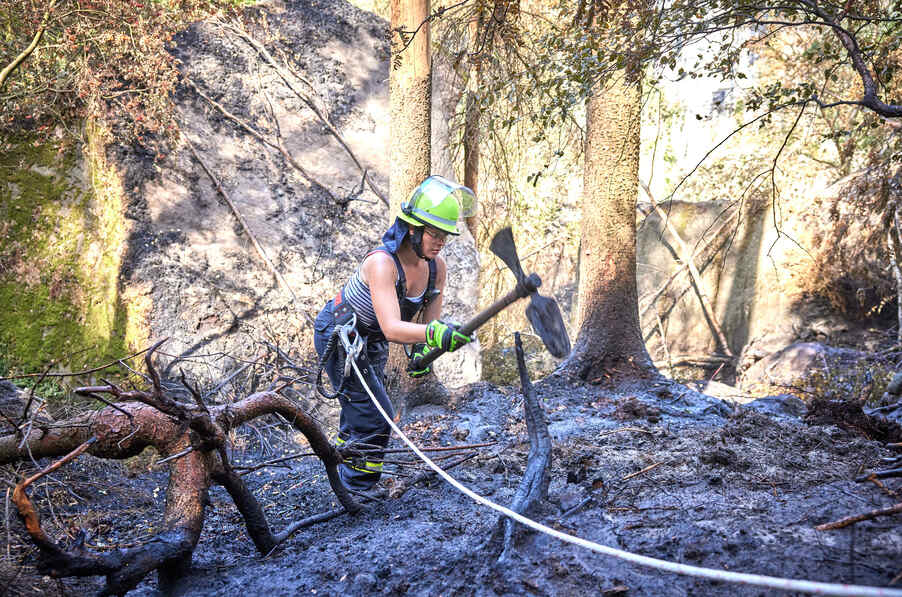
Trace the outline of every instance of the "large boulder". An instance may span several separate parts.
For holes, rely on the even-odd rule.
[[[884,375],[875,376],[869,355],[860,351],[843,348],[837,348],[814,342],[801,342],[792,344],[757,361],[744,372],[740,380],[740,387],[746,393],[758,396],[789,393],[803,399],[818,395],[830,394],[852,399],[867,398],[875,391],[875,381]]]

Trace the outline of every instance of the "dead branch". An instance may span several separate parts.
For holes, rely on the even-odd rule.
[[[732,358],[720,356],[712,356],[704,354],[699,354],[695,355],[671,355],[670,361],[654,361],[655,367],[660,368],[671,367],[669,368],[686,367],[708,367],[727,364],[732,362]]]
[[[18,54],[14,60],[0,71],[0,90],[1,92],[9,75],[25,60],[33,53],[40,41],[46,29],[51,14],[59,0],[53,0],[45,11],[38,29],[29,45],[23,51]]]
[[[672,373],[674,367],[669,348],[667,344],[667,338],[666,333],[662,319],[657,309],[655,309],[656,324],[660,335],[661,345],[664,352],[668,370]]]
[[[524,399],[524,416],[530,441],[530,449],[524,474],[513,500],[510,509],[520,514],[526,513],[539,501],[546,497],[549,480],[549,469],[551,461],[551,441],[544,413],[533,388],[526,368],[525,357],[519,332],[514,332],[515,347],[519,372]],[[514,521],[503,515],[498,520],[488,544],[494,545],[503,536],[502,550],[497,562],[502,564],[510,561],[513,549]]]
[[[244,120],[234,114],[200,90],[198,86],[190,79],[186,77],[184,79],[195,92],[219,111],[224,116],[237,124],[246,131],[263,144],[278,150],[288,164],[296,170],[309,182],[319,187],[323,188],[331,200],[341,203],[331,192],[315,180],[311,174],[299,164],[287,150],[283,144],[277,119],[275,123],[277,134],[276,142],[271,141]]]
[[[308,106],[325,126],[347,153],[362,174],[372,192],[388,207],[389,201],[385,194],[379,190],[368,175],[366,170],[335,127],[316,105],[312,98],[297,87],[292,80],[285,68],[278,64],[262,43],[252,37],[240,27],[233,23],[219,23],[222,27],[234,33],[254,48],[265,61],[282,79],[288,87],[304,104]]]
[[[223,485],[233,499],[258,550],[265,555],[299,528],[313,523],[310,518],[274,535],[259,503],[232,467],[227,459],[226,440],[229,431],[256,418],[277,413],[305,436],[314,454],[324,463],[330,485],[344,512],[354,513],[361,509],[341,483],[336,469],[342,458],[317,423],[295,403],[272,391],[259,392],[230,405],[207,406],[197,390],[185,381],[193,396],[193,402],[182,402],[167,395],[150,358],[162,341],[149,349],[145,358],[152,389],[125,391],[113,384],[80,388],[75,392],[90,395],[108,393],[120,401],[112,407],[74,417],[51,429],[30,429],[20,443],[14,434],[0,437],[0,464],[22,459],[69,455],[17,486],[13,496],[33,543],[38,547],[38,568],[53,577],[105,575],[108,579],[101,595],[125,594],[154,569],[160,572],[161,589],[171,585],[188,567],[203,525],[205,497],[212,481]],[[86,451],[102,458],[122,459],[139,454],[145,447],[153,447],[171,463],[163,530],[152,541],[137,547],[99,554],[85,547],[83,539],[73,547],[63,548],[48,538],[25,491],[29,484]]]
[[[697,256],[704,255],[720,240],[723,233],[729,225],[731,225],[738,215],[738,210],[724,220],[724,221],[710,237],[701,249],[695,250],[690,254],[690,259],[694,259]],[[640,317],[643,317],[653,306],[656,301],[664,293],[677,278],[687,270],[687,263],[683,262],[671,275],[665,283],[654,292],[646,304],[640,311]]]
[[[820,531],[833,530],[839,529],[865,520],[869,520],[881,516],[885,516],[902,513],[902,501],[888,508],[876,509],[866,513],[847,517],[836,521],[816,526],[815,529]]]
[[[321,187],[327,194],[331,200],[338,204],[343,206],[348,204],[352,199],[347,198],[341,199],[337,198],[331,191],[320,184],[298,163],[288,150],[284,143],[284,139],[281,133],[281,127],[271,98],[264,85],[260,81],[259,86],[261,93],[264,97],[269,107],[269,111],[275,128],[276,142],[275,147],[279,150],[283,157],[288,163],[302,174],[305,178]]]
[[[298,299],[284,278],[278,271],[275,266],[269,258],[253,233],[250,229],[246,221],[222,186],[219,180],[202,159],[192,143],[185,136],[184,138],[196,160],[198,161],[213,183],[220,195],[221,195],[236,217],[250,240],[259,256],[270,272],[275,278],[284,291],[290,295],[295,305],[298,305]],[[300,309],[305,318],[312,327],[313,319],[302,309]]]
[[[104,370],[118,364],[122,364],[126,361],[135,357],[139,356],[150,349],[148,348],[134,353],[126,357],[120,358],[100,366],[73,372],[57,373],[48,372],[46,373],[36,373],[24,374],[6,377],[0,377],[0,381],[23,379],[37,377],[75,377],[92,373]]]
[[[311,516],[293,523],[281,532],[275,535],[275,540],[277,545],[282,543],[289,538],[296,532],[301,529],[323,522],[327,521],[349,512],[347,509],[339,508]]]
[[[624,481],[636,477],[652,470],[656,468],[662,464],[661,462],[657,462],[642,469],[633,473],[627,474],[620,480]]]
[[[388,494],[390,498],[395,499],[400,498],[408,490],[417,484],[428,481],[434,478],[436,474],[433,470],[429,469],[421,472],[392,486]],[[477,456],[476,452],[462,456],[454,460],[442,467],[445,472],[464,463]]]

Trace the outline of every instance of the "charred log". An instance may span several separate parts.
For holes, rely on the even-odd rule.
[[[515,333],[515,347],[524,400],[524,413],[530,444],[530,449],[525,471],[511,505],[510,509],[520,514],[528,513],[538,502],[546,497],[549,483],[549,469],[551,461],[551,440],[543,411],[530,380],[526,367],[524,353],[519,333]],[[513,549],[515,523],[509,517],[500,517],[489,541],[489,545],[496,545],[503,539],[498,563],[505,563],[510,560]]]

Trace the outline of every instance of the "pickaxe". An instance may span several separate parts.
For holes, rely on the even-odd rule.
[[[559,307],[554,299],[540,295],[537,291],[542,282],[536,273],[525,275],[522,269],[510,227],[506,227],[495,234],[489,249],[510,268],[516,277],[518,283],[512,290],[460,327],[460,332],[469,336],[490,319],[519,299],[530,296],[530,303],[526,308],[526,315],[536,333],[541,339],[551,354],[560,358],[569,354],[571,347],[570,342]],[[424,357],[414,357],[409,365],[409,370],[423,370],[445,351],[441,349],[433,349]]]

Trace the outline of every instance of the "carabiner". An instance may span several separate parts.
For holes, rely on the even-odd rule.
[[[352,360],[356,360],[361,353],[364,345],[362,338],[356,329],[356,314],[352,314],[350,320],[344,325],[340,326],[338,330],[339,338],[346,353],[344,368],[344,377],[347,378],[350,374]],[[353,334],[353,340],[351,340],[351,334]]]

